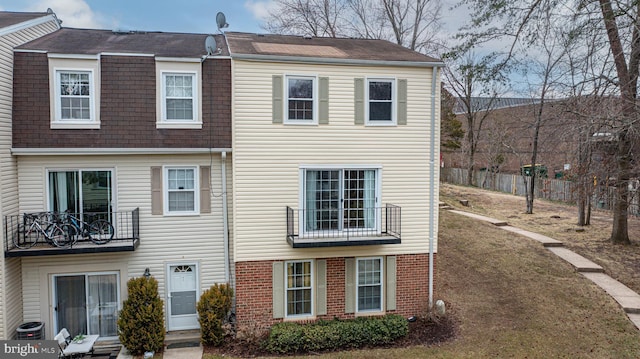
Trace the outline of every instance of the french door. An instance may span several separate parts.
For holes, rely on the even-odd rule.
[[[97,334],[101,337],[117,337],[117,318],[120,300],[119,287],[119,274],[115,272],[106,272],[104,273],[95,273],[64,275],[54,275],[53,280],[53,301],[55,328],[55,334],[63,328],[67,328],[72,336],[80,334]]]
[[[376,230],[378,213],[377,194],[377,171],[369,169],[343,169],[339,170],[306,170],[304,186],[305,208],[304,223],[306,232],[319,231],[367,230],[371,231]]]

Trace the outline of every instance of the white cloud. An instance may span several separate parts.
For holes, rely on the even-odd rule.
[[[107,24],[102,20],[100,15],[94,12],[84,0],[38,0],[30,7],[29,11],[44,11],[48,8],[51,8],[55,13],[59,19],[63,21],[62,25],[66,27],[87,28],[106,28]]]
[[[244,4],[245,9],[246,9],[257,19],[262,21],[266,19],[269,15],[269,11],[274,5],[272,0],[246,0]]]

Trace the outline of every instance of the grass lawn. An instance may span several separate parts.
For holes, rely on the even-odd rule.
[[[435,277],[436,298],[446,301],[448,313],[459,323],[457,339],[432,347],[417,346],[413,347],[340,352],[321,355],[313,358],[640,358],[640,333],[617,304],[598,287],[578,273],[569,265],[534,241],[522,238],[491,225],[441,210]],[[204,359],[222,358],[205,354]]]

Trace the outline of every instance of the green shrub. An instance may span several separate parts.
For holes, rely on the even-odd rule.
[[[129,352],[135,355],[143,353],[147,351],[160,351],[163,347],[165,334],[163,304],[158,294],[158,283],[156,279],[152,277],[131,278],[127,283],[128,293],[128,298],[125,300],[117,322],[118,328],[118,336],[121,342]]]
[[[320,321],[310,324],[300,324],[289,322],[279,323],[274,325],[265,344],[265,349],[275,354],[289,354],[301,352],[333,350],[347,348],[356,348],[368,345],[379,345],[388,344],[408,334],[408,321],[400,315],[388,315],[381,317],[362,317],[351,320],[344,320]]]
[[[233,290],[229,284],[216,284],[201,295],[197,305],[201,330],[201,343],[207,345],[219,346],[223,342],[224,336],[224,332],[223,325],[231,309],[233,294]]]

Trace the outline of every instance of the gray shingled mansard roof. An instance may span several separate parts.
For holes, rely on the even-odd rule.
[[[120,31],[85,29],[63,28],[59,30],[16,48],[18,50],[44,51],[49,53],[64,54],[96,55],[102,53],[148,54],[160,57],[176,57],[197,58],[206,55],[205,40],[208,35],[202,34],[135,31]],[[221,51],[220,55],[228,55],[227,47],[224,43],[222,35],[215,35],[217,44]]]
[[[0,29],[32,20],[43,17],[44,17],[50,14],[46,12],[14,12],[0,11]]]
[[[214,35],[222,56],[229,56],[229,48],[233,57],[289,61],[333,62],[362,64],[388,63],[411,66],[441,66],[440,60],[424,55],[387,41],[345,38],[313,38],[297,36],[229,32],[225,34],[229,46],[224,42],[223,35]],[[96,55],[102,53],[116,53],[149,54],[160,57],[200,57],[206,54],[205,45],[206,34],[173,33],[163,32],[131,31],[121,32],[106,30],[63,28],[55,32],[18,47],[17,50],[43,51],[48,53],[65,54]]]

